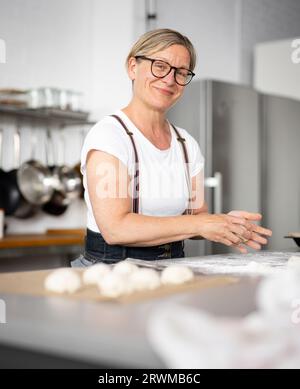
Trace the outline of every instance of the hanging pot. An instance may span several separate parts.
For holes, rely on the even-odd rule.
[[[25,199],[20,190],[17,177],[18,173],[18,168],[16,168],[7,173],[8,177],[6,182],[7,198],[7,203],[8,215],[11,215],[23,219],[31,217],[39,210],[38,206],[31,204]],[[14,142],[13,141],[14,149],[14,160],[15,164],[20,165],[20,132],[18,128],[13,136]]]
[[[55,165],[56,158],[54,156],[54,147],[52,138],[50,134],[50,130],[48,128],[47,130],[46,155],[48,163],[48,167],[51,173],[52,177],[53,188],[54,190],[52,195],[49,201],[45,203],[42,207],[43,211],[51,215],[59,216],[63,214],[67,209],[71,201],[63,192],[61,183],[57,172],[59,171],[59,166]],[[49,145],[51,145],[52,157],[52,165],[49,165]]]
[[[7,173],[2,169],[2,156],[3,150],[2,146],[3,142],[3,132],[4,132],[2,128],[0,128],[0,208],[4,210],[5,214],[7,214],[7,194],[5,182],[6,178],[5,178]]]
[[[49,201],[53,194],[54,190],[53,176],[49,168],[38,161],[34,158],[34,154],[36,149],[36,137],[31,137],[31,159],[20,166],[17,173],[17,179],[19,188],[22,194],[26,200],[30,203],[34,205],[40,205],[44,204]]]
[[[81,161],[79,161],[74,167],[74,168],[79,176],[80,176],[81,182],[81,189],[79,197],[83,199],[84,197],[84,191],[83,180],[83,176],[81,172]],[[81,131],[80,141],[81,139],[80,146],[79,155],[81,155],[81,150],[83,146],[85,136],[85,132],[83,128]]]
[[[81,191],[81,178],[79,173],[73,168],[66,165],[65,162],[66,158],[65,157],[66,144],[65,137],[65,133],[61,131],[61,139],[63,148],[63,165],[59,167],[56,171],[61,187],[61,191],[68,199],[73,200],[80,197]]]
[[[1,169],[0,174],[1,204],[2,204],[1,208],[3,208],[6,216],[13,215],[17,208],[20,202],[21,196],[20,192],[17,186],[16,181],[14,181],[14,176],[16,169],[8,172]],[[3,130],[1,130],[1,164],[3,161]]]

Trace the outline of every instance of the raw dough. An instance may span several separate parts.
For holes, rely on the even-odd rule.
[[[84,284],[88,285],[95,284],[97,285],[101,280],[107,274],[111,271],[111,269],[109,265],[103,263],[99,263],[92,266],[91,266],[84,271],[83,276],[83,280]]]
[[[78,290],[81,286],[81,281],[79,276],[76,271],[68,268],[62,268],[54,271],[49,274],[46,278],[44,282],[44,286],[47,290],[58,293],[73,293]]]
[[[98,286],[102,295],[108,297],[114,297],[112,298],[118,297],[125,294],[130,293],[131,290],[128,281],[125,276],[122,275],[114,272],[110,272],[104,276],[98,284]]]
[[[164,284],[180,284],[184,283],[193,279],[194,277],[193,271],[189,268],[185,266],[177,265],[170,265],[162,271],[161,278],[161,282]]]
[[[129,280],[130,286],[133,290],[138,290],[136,291],[145,290],[152,290],[159,287],[160,285],[160,279],[159,274],[156,270],[152,269],[147,269],[143,268],[145,269],[139,269],[131,275]]]
[[[122,262],[119,262],[114,266],[113,271],[114,272],[119,274],[128,276],[132,274],[138,270],[138,266],[135,265],[131,263],[124,261],[120,261]]]

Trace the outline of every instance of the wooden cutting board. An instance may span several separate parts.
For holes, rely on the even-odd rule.
[[[76,300],[99,301],[113,301],[127,303],[142,301],[148,299],[157,298],[176,293],[191,291],[227,285],[236,283],[240,280],[237,278],[225,276],[204,276],[196,275],[194,280],[181,285],[162,286],[152,291],[146,291],[136,292],[117,298],[109,298],[101,296],[96,286],[83,286],[80,290],[73,294],[58,294],[44,290],[44,279],[50,274],[52,270],[40,270],[36,271],[5,273],[0,274],[0,293],[7,293],[37,296],[57,296]],[[81,275],[84,270],[82,269],[75,269]]]

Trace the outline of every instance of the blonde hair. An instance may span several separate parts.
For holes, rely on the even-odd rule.
[[[136,41],[127,57],[126,62],[126,66],[128,66],[129,60],[132,57],[149,55],[165,49],[173,45],[179,45],[184,46],[188,50],[190,57],[190,64],[189,69],[194,70],[196,63],[196,52],[194,47],[189,39],[185,36],[178,32],[174,30],[168,29],[157,29],[145,33]]]

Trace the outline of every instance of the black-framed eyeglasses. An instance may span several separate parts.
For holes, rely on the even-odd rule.
[[[192,79],[195,75],[191,70],[184,68],[179,68],[172,66],[168,63],[162,60],[150,58],[145,56],[135,56],[136,59],[141,59],[151,61],[151,72],[154,77],[158,78],[162,78],[166,77],[174,68],[174,78],[176,83],[181,86],[185,86],[190,83]]]

